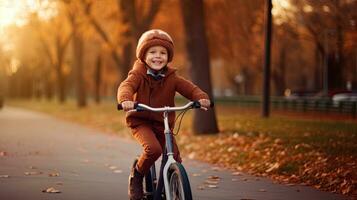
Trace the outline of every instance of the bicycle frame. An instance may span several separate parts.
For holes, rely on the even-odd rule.
[[[202,107],[198,101],[192,101],[181,107],[168,107],[168,106],[160,108],[153,108],[144,104],[135,103],[133,110],[127,112],[146,111],[159,112],[163,112],[164,122],[165,146],[166,150],[163,154],[161,163],[160,167],[160,171],[159,178],[157,183],[154,187],[154,193],[153,195],[154,199],[161,199],[161,193],[164,186],[165,191],[165,195],[167,200],[171,200],[169,180],[168,174],[170,169],[171,165],[178,162],[174,159],[173,144],[172,133],[170,129],[169,124],[168,118],[169,112],[181,111],[194,108],[199,108],[207,110],[207,108]],[[156,174],[155,169],[150,169],[153,177],[151,178],[156,178]],[[121,110],[122,108],[120,104],[118,104],[118,110]],[[214,107],[212,101],[210,107]],[[189,190],[190,195],[191,197],[191,190]],[[153,166],[155,166],[155,162],[154,164]]]
[[[180,107],[173,107],[153,108],[148,106],[144,104],[137,104],[136,107],[138,107],[132,111],[150,110],[148,111],[159,112],[163,112],[164,121],[164,125],[165,143],[167,159],[163,169],[163,173],[159,176],[163,176],[163,180],[164,184],[166,198],[167,200],[171,200],[171,197],[169,191],[169,181],[167,176],[170,165],[177,162],[174,158],[173,145],[168,119],[168,113],[171,112],[185,110],[190,108],[191,107],[200,107],[195,104],[195,102],[190,102],[185,105]],[[157,185],[158,187],[160,184],[160,177]],[[161,192],[160,191],[155,194],[161,194]]]

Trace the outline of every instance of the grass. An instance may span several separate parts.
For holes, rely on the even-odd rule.
[[[320,189],[351,195],[355,194],[357,178],[357,121],[349,116],[321,113],[303,113],[274,110],[270,118],[261,119],[259,107],[242,107],[229,104],[217,104],[216,112],[221,133],[214,135],[194,135],[191,131],[193,112],[188,112],[183,119],[177,140],[183,155],[188,155],[188,157],[202,160],[236,170],[242,170],[257,175],[268,176],[282,182],[306,183]],[[78,109],[74,100],[62,105],[56,102],[38,101],[10,100],[7,104],[13,106],[17,106],[51,114],[57,117],[80,123],[107,132],[117,134],[123,137],[131,137],[130,132],[125,126],[125,113],[116,111],[115,102],[104,102],[98,105],[91,102],[86,108]],[[180,125],[177,121],[176,128]]]

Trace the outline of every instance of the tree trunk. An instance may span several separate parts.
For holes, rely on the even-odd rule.
[[[336,8],[336,15],[335,19],[337,36],[336,46],[337,48],[335,57],[336,61],[336,68],[339,68],[339,76],[336,75],[337,83],[336,87],[341,89],[342,88],[346,87],[345,86],[344,82],[346,81],[343,76],[345,68],[344,57],[343,47],[344,45],[343,26],[342,28],[343,21],[341,18],[340,12],[342,11],[340,4],[341,4],[341,1],[337,0],[334,1]]]
[[[62,62],[59,62],[56,67],[57,78],[58,90],[58,99],[61,104],[64,103],[65,103],[66,99],[65,88],[65,77],[62,71]]]
[[[318,49],[318,47],[315,47],[314,55],[315,57],[314,75],[314,87],[316,91],[317,91],[321,90],[322,86],[321,88],[322,82],[321,83],[322,78],[321,73],[321,69],[323,69],[324,68],[320,65],[324,62],[321,62],[322,58],[321,60],[322,57]]]
[[[83,39],[80,33],[76,30],[75,31],[73,39],[74,59],[74,69],[76,81],[76,89],[77,95],[76,93],[77,105],[79,108],[84,107],[87,105],[86,98],[86,92],[83,75],[83,50],[84,46]],[[74,28],[76,27],[71,27]]]
[[[53,84],[49,77],[46,77],[44,81],[45,81],[44,88],[45,86],[44,90],[46,98],[48,101],[52,100],[53,96],[53,92],[54,88],[53,89]]]
[[[204,6],[202,0],[183,0],[180,1],[181,5],[181,9],[183,14],[183,18],[186,34],[186,46],[190,61],[191,61],[191,76],[194,83],[206,92],[207,92],[210,98],[213,99],[211,83],[210,70],[210,65],[208,48],[207,39],[205,31]],[[215,110],[210,108],[207,112],[197,111],[194,112],[193,127],[194,132],[199,134],[208,133],[217,133],[219,132],[216,119]]]
[[[286,87],[285,75],[286,61],[286,48],[284,44],[282,44],[282,48],[280,48],[279,56],[278,69],[276,69],[272,75],[276,91],[276,94],[280,96],[284,95],[284,91]]]
[[[101,78],[102,64],[101,55],[98,55],[96,62],[95,75],[94,73],[95,87],[95,101],[98,105],[100,102],[100,90]]]

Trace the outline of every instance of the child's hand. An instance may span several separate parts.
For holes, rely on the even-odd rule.
[[[132,101],[123,101],[121,104],[122,107],[124,111],[127,111],[135,109],[134,108],[134,102]]]
[[[206,108],[206,109],[209,108],[211,103],[210,100],[206,99],[200,99],[199,102],[201,105],[201,107]]]

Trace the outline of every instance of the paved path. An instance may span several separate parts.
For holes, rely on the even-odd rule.
[[[5,107],[0,112],[0,200],[95,200],[115,200],[127,199],[127,179],[129,172],[129,167],[134,157],[140,153],[140,148],[134,141],[103,133],[73,123],[60,120],[44,114],[11,107]],[[232,173],[201,162],[185,159],[184,164],[189,172],[194,199],[203,200],[239,200],[243,199],[266,200],[277,200],[281,199],[298,200],[323,200],[344,199],[344,197],[325,192],[318,191],[309,187],[301,186],[287,186],[276,184],[265,178],[258,178],[247,175],[234,176]],[[217,188],[208,188],[200,189],[206,179],[213,175],[221,178]],[[62,192],[55,194],[45,193],[41,191],[52,186]],[[51,178],[49,174],[56,176]]]

